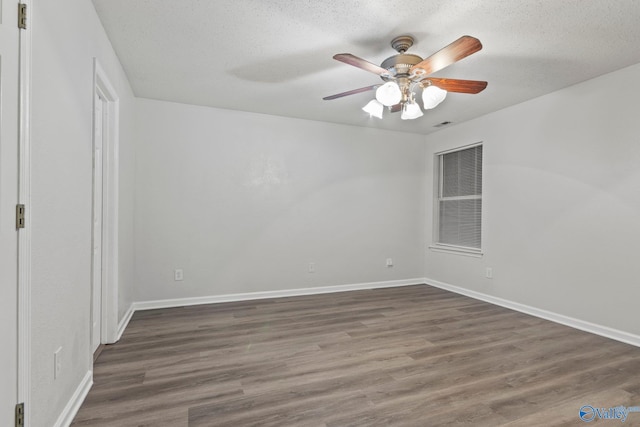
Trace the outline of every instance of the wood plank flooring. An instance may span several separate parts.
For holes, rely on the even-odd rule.
[[[93,387],[72,425],[77,426],[418,426],[577,426],[585,424],[577,414],[583,405],[607,408],[618,406],[640,406],[640,348],[634,347],[425,285],[396,288],[196,306],[136,312],[120,342],[104,348],[95,365]],[[640,413],[630,413],[623,426],[640,426]],[[605,424],[618,425],[620,420],[604,420]]]

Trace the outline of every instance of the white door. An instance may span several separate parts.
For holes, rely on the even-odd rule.
[[[101,309],[102,305],[103,251],[103,154],[104,124],[108,122],[104,118],[106,112],[105,101],[101,94],[97,92],[96,97],[94,116],[94,138],[93,175],[93,217],[92,228],[93,232],[92,259],[92,322],[91,326],[92,350],[94,353],[101,343],[101,320],[102,316]]]
[[[19,30],[17,26],[17,1],[7,0],[0,0],[0,344],[0,425],[14,425],[14,409],[17,402],[17,377],[18,363],[17,356],[18,280],[17,276],[18,264],[18,236],[16,228],[15,212],[18,201],[18,149],[19,145],[18,132],[19,90]]]

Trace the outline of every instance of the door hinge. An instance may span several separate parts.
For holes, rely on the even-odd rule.
[[[19,3],[18,14],[18,28],[22,29],[26,29],[27,27],[27,5],[22,3]]]
[[[16,228],[19,229],[25,228],[25,205],[23,204],[17,204],[16,207]]]
[[[15,427],[24,427],[24,403],[18,403],[15,408]]]

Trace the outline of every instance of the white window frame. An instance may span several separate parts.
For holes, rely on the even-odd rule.
[[[444,155],[451,153],[465,150],[484,145],[481,141],[476,143],[467,145],[443,151],[434,154],[434,171],[433,224],[433,242],[429,247],[432,251],[450,253],[475,257],[481,257],[483,253],[482,247],[485,241],[481,237],[481,247],[478,248],[454,245],[439,242],[440,218],[440,201],[445,200],[483,200],[483,194],[477,195],[453,197],[441,197],[443,190],[443,164]],[[484,228],[482,226],[483,220],[484,202],[481,212],[481,224],[480,231],[482,237]],[[484,166],[481,178],[484,188]],[[484,165],[484,146],[483,148],[483,167]]]

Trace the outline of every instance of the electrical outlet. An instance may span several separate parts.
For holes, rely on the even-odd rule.
[[[315,273],[316,269],[315,263],[314,262],[310,262],[308,266],[308,272],[311,273]]]
[[[183,270],[181,269],[175,269],[174,272],[174,281],[182,281],[183,279]]]
[[[59,347],[54,353],[53,362],[54,360],[54,379],[57,379],[60,375],[61,374],[62,362],[61,355],[62,347]]]
[[[493,273],[492,268],[488,267],[486,268],[486,272],[485,274],[486,278],[491,279],[493,278]]]
[[[389,267],[393,267],[393,262],[392,258],[387,258],[386,261],[386,266]]]

